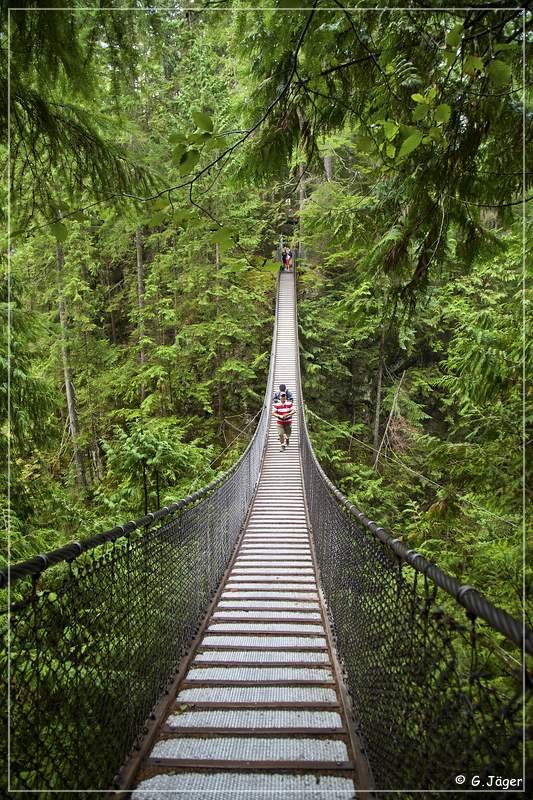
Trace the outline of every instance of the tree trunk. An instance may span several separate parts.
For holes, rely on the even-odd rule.
[[[401,377],[395,392],[392,403],[391,408],[387,421],[382,439],[375,456],[374,465],[377,469],[377,464],[382,447],[385,439],[387,435],[390,424],[394,413],[396,404],[402,383],[405,375],[405,370]]]
[[[379,353],[379,362],[376,391],[376,399],[374,421],[373,439],[374,459],[374,465],[376,467],[379,443],[379,434],[380,414],[381,402],[382,384],[383,366],[384,344],[384,328],[382,328],[381,335]]]
[[[144,273],[143,250],[142,235],[141,228],[137,226],[135,235],[136,251],[137,283],[138,306],[139,314],[138,332],[139,342],[141,342],[139,354],[139,360],[142,370],[146,360],[146,356],[143,343],[144,335]],[[140,391],[141,401],[144,401],[146,394],[145,386],[142,382]]]
[[[382,381],[383,363],[381,357],[380,359],[378,373],[376,393],[376,401],[374,421],[373,439],[374,459],[374,466],[376,465],[379,442],[380,407],[381,405],[381,391]]]
[[[323,160],[325,173],[327,181],[332,181],[333,177],[333,159],[331,155],[326,155]]]
[[[102,481],[103,471],[101,468],[101,461],[99,457],[99,451],[97,427],[97,418],[92,402],[94,395],[92,384],[92,369],[87,377],[88,385],[87,387],[89,399],[89,406],[91,422],[91,447],[89,448],[88,457],[85,463],[89,463],[89,468],[88,472],[90,485],[94,484],[95,480]],[[86,330],[83,335],[85,360],[86,365],[90,365],[89,348],[89,339]]]
[[[56,248],[56,255],[57,277],[59,300],[59,314],[61,334],[61,347],[64,378],[70,434],[72,445],[77,484],[83,490],[87,490],[87,485],[82,455],[79,446],[79,427],[75,393],[72,378],[72,372],[70,364],[67,340],[68,336],[68,330],[66,308],[63,291],[64,250],[59,243]]]
[[[352,357],[351,380],[352,411],[352,427],[356,426],[355,425],[356,419],[356,388],[357,384],[356,377],[356,367],[357,361],[355,357]],[[353,439],[350,436],[348,451],[349,455],[351,452]]]
[[[304,255],[302,240],[303,231],[302,220],[302,214],[306,197],[305,178],[304,180],[305,170],[305,162],[300,162],[298,166],[299,207],[299,230],[298,253],[298,260],[300,261]],[[301,136],[304,128],[304,118],[299,108],[297,110],[300,134]]]
[[[303,233],[302,214],[304,207],[306,197],[305,182],[304,176],[305,172],[305,164],[301,162],[298,166],[299,192],[299,231],[298,254],[298,259],[300,262],[304,255],[302,240]]]
[[[143,485],[144,507],[144,515],[146,516],[148,513],[149,498],[148,493],[147,477],[146,468],[146,464],[145,460],[142,461],[143,481]]]
[[[215,257],[216,279],[216,294],[215,298],[216,316],[218,318],[220,310],[219,285],[220,253],[220,247],[219,243],[215,243]],[[217,383],[217,409],[219,421],[220,429],[223,430],[223,398],[221,381],[219,376]],[[216,349],[217,371],[221,366],[222,360],[220,346],[217,342]]]
[[[112,307],[112,296],[113,290],[110,263],[107,263],[105,269],[106,283],[108,288],[107,297],[107,302],[110,307],[109,313],[110,317],[111,339],[113,345],[117,345],[117,337],[115,313]]]

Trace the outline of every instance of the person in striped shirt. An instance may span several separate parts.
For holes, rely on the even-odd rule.
[[[273,406],[273,415],[277,421],[278,430],[281,446],[281,450],[285,450],[289,446],[289,442],[292,426],[292,421],[295,410],[294,401],[288,400],[286,392],[280,392],[279,399],[274,399]]]

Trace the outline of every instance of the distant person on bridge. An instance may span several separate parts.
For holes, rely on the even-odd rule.
[[[283,383],[279,385],[279,390],[274,393],[273,400],[275,401],[280,399],[280,395],[282,392],[286,394],[286,397],[289,402],[293,402],[293,396],[291,392],[287,388]]]
[[[289,247],[285,247],[283,253],[283,262],[285,270],[290,272],[292,269],[292,251]]]
[[[291,271],[292,267],[292,252],[289,247],[285,245],[282,250],[281,254],[282,260],[282,264],[281,271]]]
[[[292,428],[292,421],[295,410],[294,402],[288,400],[286,392],[280,392],[279,399],[273,401],[273,414],[277,421],[278,431],[281,446],[281,450],[285,450],[288,446]]]

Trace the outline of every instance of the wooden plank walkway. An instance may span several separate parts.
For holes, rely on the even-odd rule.
[[[316,565],[308,525],[300,460],[298,423],[295,417],[289,448],[281,450],[274,419],[271,423],[260,479],[240,544],[193,654],[169,713],[158,732],[154,746],[142,764],[133,795],[136,800],[167,800],[171,797],[201,800],[265,800],[291,798],[310,800],[348,800],[355,797],[355,761],[342,690],[323,602],[318,588]],[[274,378],[275,386],[285,382],[299,404],[296,320],[293,274],[280,275]]]

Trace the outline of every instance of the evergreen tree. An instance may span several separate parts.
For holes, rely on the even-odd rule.
[[[211,479],[241,453],[263,400],[272,320],[273,250],[281,232],[300,251],[300,355],[311,431],[321,461],[339,487],[365,511],[467,582],[484,586],[490,597],[515,612],[519,604],[521,492],[521,239],[523,174],[521,143],[531,124],[529,95],[522,96],[523,11],[482,9],[374,12],[337,3],[330,11],[313,2],[252,11],[237,1],[206,13],[142,7],[128,15],[107,4],[45,11],[39,3],[11,13],[11,305],[3,304],[11,323],[11,446],[12,556],[15,560],[97,531],[181,496]],[[7,447],[6,392],[2,433]]]

